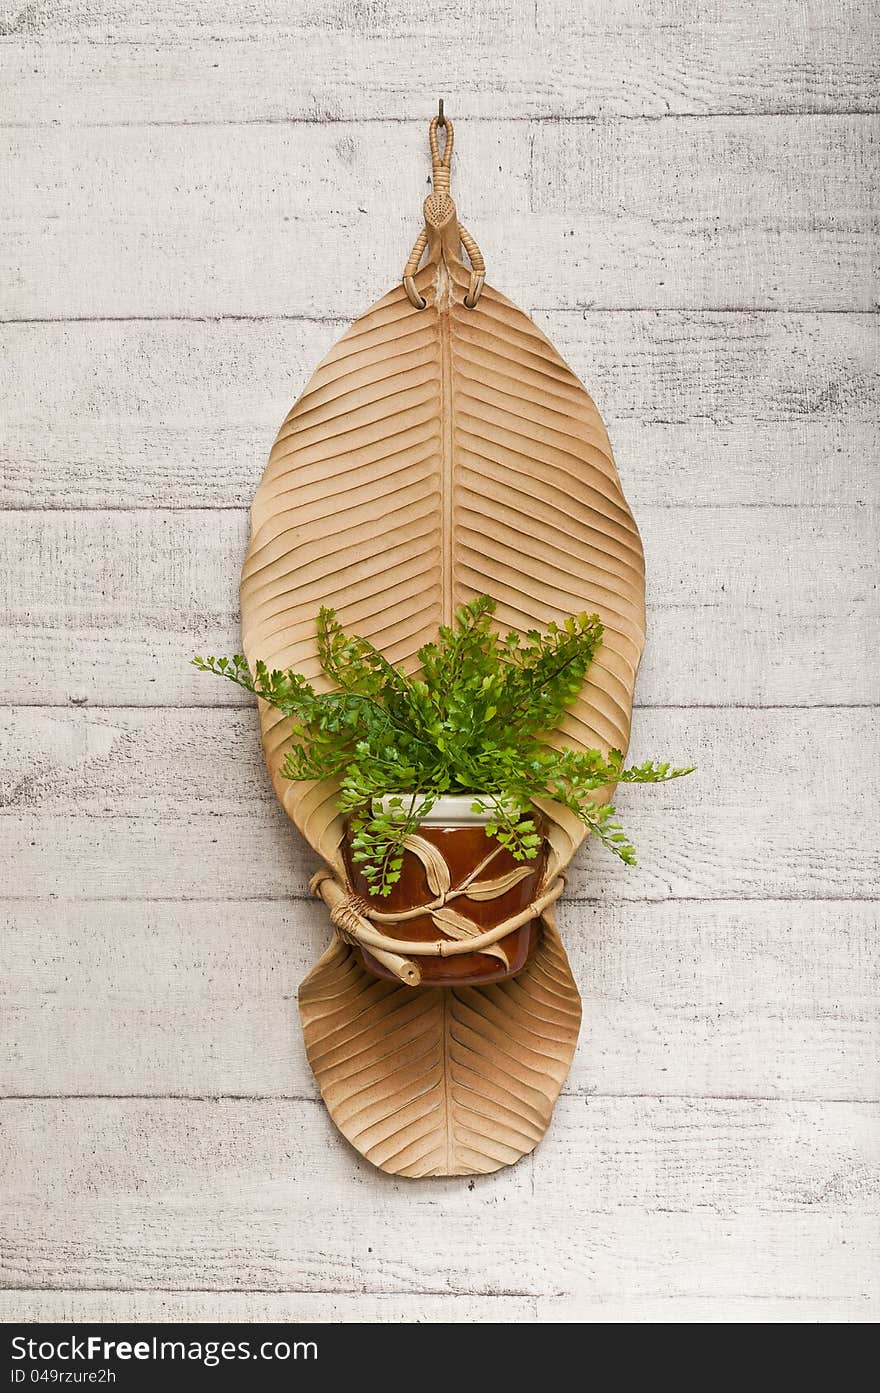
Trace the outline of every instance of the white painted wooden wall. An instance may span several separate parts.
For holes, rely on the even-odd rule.
[[[877,262],[878,12],[871,0],[177,0],[0,0],[2,458],[4,979],[2,1116],[7,1206],[0,1313],[6,1318],[281,1318],[432,1321],[862,1321],[878,1311],[877,750]],[[587,847],[560,916],[586,1006],[580,1049],[546,1142],[517,1168],[480,1181],[397,1182],[370,1169],[333,1132],[302,1054],[295,989],[327,938],[326,912],[305,896],[312,860],[271,798],[261,764],[254,711],[186,666],[192,651],[232,651],[247,507],[276,427],[324,350],[402,272],[427,186],[426,124],[441,93],[458,127],[453,193],[498,286],[534,315],[583,377],[605,415],[648,551],[650,638],[637,696],[633,752],[698,762],[694,780],[621,798],[642,862],[629,872]]]

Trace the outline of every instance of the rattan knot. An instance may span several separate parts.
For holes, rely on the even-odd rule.
[[[363,897],[355,893],[350,893],[346,898],[331,908],[330,913],[331,920],[342,936],[350,941],[354,939],[361,921],[368,918],[370,911],[370,907]]]

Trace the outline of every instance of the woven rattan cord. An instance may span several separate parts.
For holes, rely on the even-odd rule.
[[[481,952],[540,914],[562,894],[566,878],[560,875],[524,909],[490,929],[466,939],[452,940],[445,938],[432,941],[398,940],[381,933],[370,921],[375,917],[389,923],[412,918],[417,914],[430,914],[444,905],[445,898],[441,897],[427,905],[396,915],[376,911],[360,896],[339,881],[329,869],[323,867],[310,879],[310,891],[324,900],[328,907],[332,921],[343,939],[366,947],[404,981],[415,986],[421,979],[421,971],[407,959],[414,957],[444,957]]]
[[[432,162],[433,193],[425,200],[424,209],[426,226],[421,230],[403,272],[403,284],[410,301],[416,309],[425,309],[428,303],[415,286],[414,278],[430,241],[438,236],[442,226],[455,219],[459,242],[464,248],[471,263],[470,279],[463,303],[469,308],[474,308],[482,293],[485,281],[485,262],[475,239],[458,220],[450,189],[454,129],[451,119],[437,115],[430,123],[429,140]],[[445,130],[445,141],[442,155],[440,151],[438,131],[441,127]]]
[[[452,122],[444,117],[445,142],[442,157],[440,153],[438,131],[441,127],[439,114],[430,122],[429,135],[429,142],[432,160],[432,179],[435,193],[449,195],[451,179],[451,161],[454,144],[454,128]]]

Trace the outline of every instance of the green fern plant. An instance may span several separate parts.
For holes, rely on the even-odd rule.
[[[548,625],[546,632],[500,634],[491,626],[496,602],[482,594],[458,610],[452,625],[440,627],[438,639],[419,650],[420,673],[412,677],[393,665],[366,639],[344,633],[333,609],[321,608],[317,620],[318,653],[323,671],[335,689],[320,693],[299,673],[271,670],[261,661],[251,671],[244,657],[193,659],[196,667],[226,678],[278,708],[290,720],[293,741],[282,771],[291,780],[339,779],[339,808],[351,816],[352,854],[373,893],[386,897],[401,875],[405,842],[441,795],[472,794],[472,810],[489,814],[485,831],[520,861],[536,858],[541,841],[533,815],[534,799],[553,799],[575,813],[598,839],[627,864],[635,864],[635,852],[609,803],[597,798],[597,792],[617,783],[660,783],[693,771],[650,761],[626,768],[620,751],[553,749],[544,742],[578,694],[603,636],[599,617],[585,613]],[[376,800],[391,794],[386,809]]]

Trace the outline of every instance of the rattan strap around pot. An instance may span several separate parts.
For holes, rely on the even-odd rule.
[[[559,874],[526,908],[484,932],[458,940],[443,938],[432,941],[400,940],[385,935],[373,926],[372,920],[382,923],[399,923],[423,914],[432,915],[457,894],[465,893],[464,888],[439,896],[428,904],[397,913],[382,912],[375,909],[362,897],[340,882],[328,868],[321,868],[310,881],[310,891],[325,901],[337,931],[344,940],[365,947],[404,983],[415,987],[421,983],[421,970],[410,958],[424,956],[445,957],[483,951],[539,915],[562,894],[566,878]],[[500,880],[496,895],[504,893],[505,887]]]

